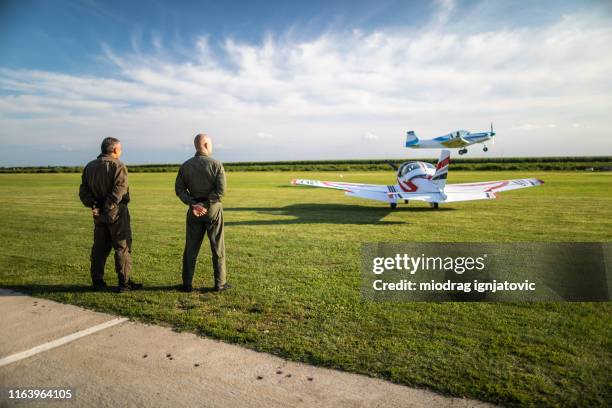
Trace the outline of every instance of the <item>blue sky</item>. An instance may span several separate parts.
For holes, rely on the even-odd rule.
[[[180,162],[190,155],[192,135],[203,130],[211,134],[217,145],[216,157],[228,161],[437,156],[437,151],[408,151],[402,148],[406,130],[414,130],[423,137],[440,135],[456,128],[483,130],[493,120],[499,139],[488,155],[500,156],[612,154],[612,127],[608,118],[612,107],[612,59],[608,50],[612,39],[612,7],[607,1],[546,1],[542,2],[498,1],[311,1],[307,2],[107,1],[4,1],[0,3],[0,166],[81,164],[96,154],[101,138],[112,135],[123,140],[126,163]],[[476,148],[469,155],[483,155]]]

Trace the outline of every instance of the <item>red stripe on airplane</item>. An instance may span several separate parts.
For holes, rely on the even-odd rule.
[[[445,166],[449,165],[450,161],[450,157],[447,157],[440,162],[439,162],[436,168],[438,170],[444,167]]]
[[[414,192],[418,190],[418,188],[415,184],[410,181],[408,181],[405,185],[403,181],[398,178],[398,182],[401,189],[405,192]]]
[[[484,191],[487,192],[492,192],[494,189],[499,188],[505,186],[509,184],[509,181],[503,181],[498,184],[493,186],[486,190]]]

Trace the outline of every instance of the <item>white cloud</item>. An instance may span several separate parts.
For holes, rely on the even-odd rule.
[[[262,139],[272,139],[273,136],[271,134],[264,132],[259,132],[256,134],[257,138]]]
[[[103,44],[103,57],[117,68],[112,78],[28,70],[0,69],[0,142],[17,139],[24,145],[42,144],[41,130],[64,145],[72,143],[81,148],[97,145],[100,138],[113,133],[127,142],[125,146],[163,149],[186,144],[198,131],[206,131],[222,141],[224,160],[333,158],[338,157],[388,157],[414,154],[402,148],[404,131],[412,128],[423,137],[436,136],[457,128],[484,130],[492,120],[498,134],[496,148],[501,145],[505,154],[608,154],[612,151],[610,113],[612,106],[612,55],[608,52],[612,39],[612,26],[589,15],[564,17],[552,25],[512,30],[504,28],[475,33],[448,31],[435,24],[428,29],[327,32],[311,40],[293,40],[288,36],[268,36],[261,44],[249,44],[229,38],[221,45],[222,53],[214,53],[206,36],[195,39],[192,58],[182,61],[164,57],[162,37],[154,37],[155,55],[119,54]],[[454,2],[442,2],[432,22],[446,21],[454,11]],[[274,138],[275,149],[261,147],[252,141],[253,129],[267,129],[256,133],[257,140]],[[558,143],[559,139],[571,140],[578,123],[582,124],[580,146]],[[363,140],[379,140],[366,149],[354,139],[361,134]],[[537,130],[542,143],[534,142],[528,130]],[[134,48],[139,48],[139,35],[134,36]],[[554,135],[557,144],[543,143]],[[377,128],[376,136],[365,130]]]
[[[547,124],[536,124],[527,123],[513,127],[512,128],[513,130],[528,131],[536,130],[549,129],[556,128],[556,125],[551,123]]]

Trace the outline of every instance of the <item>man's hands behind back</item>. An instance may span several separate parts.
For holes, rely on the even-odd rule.
[[[197,203],[191,206],[191,208],[192,214],[197,217],[200,217],[204,215],[208,212],[203,203]]]

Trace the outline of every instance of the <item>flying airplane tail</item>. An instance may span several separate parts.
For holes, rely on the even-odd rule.
[[[419,142],[419,140],[414,131],[408,131],[407,133],[407,137],[405,147],[411,147],[418,144]]]
[[[442,150],[441,154],[436,166],[436,171],[432,179],[433,183],[442,191],[444,190],[448,173],[449,166],[450,162],[450,150]]]

